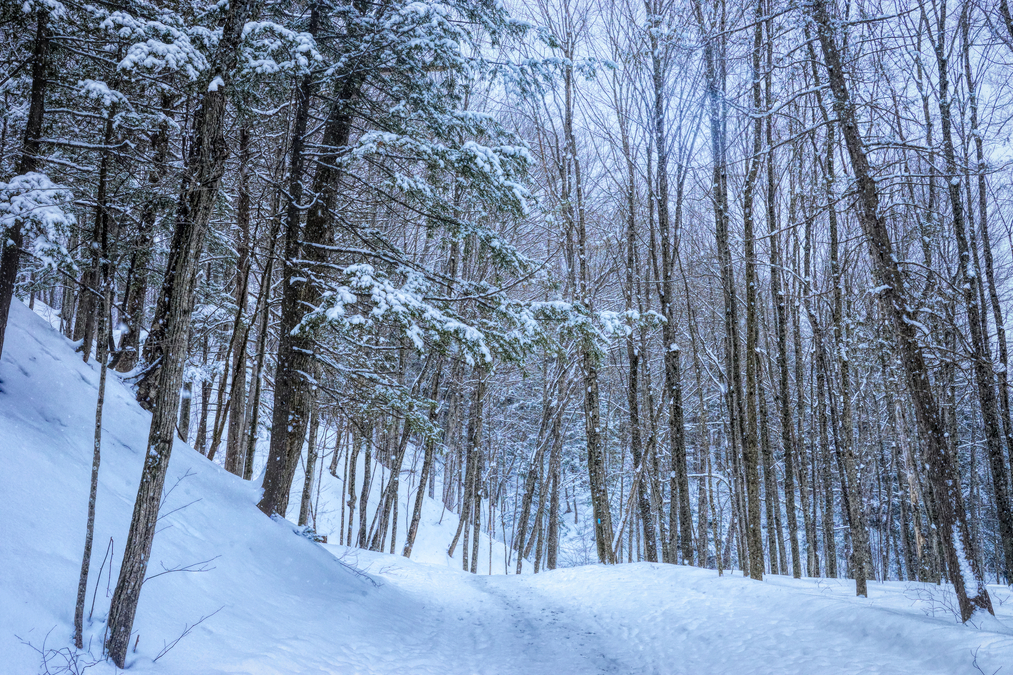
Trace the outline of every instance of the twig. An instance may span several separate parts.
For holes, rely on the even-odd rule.
[[[111,537],[101,565],[97,575],[95,586],[93,593],[93,600],[89,612],[88,620],[91,621],[97,596],[97,592],[101,577],[101,573],[104,568],[106,560],[110,555],[114,545],[113,538]],[[111,571],[112,563],[110,560],[110,567],[107,580],[107,598],[108,594],[109,583],[111,579]]]
[[[210,614],[203,616],[193,624],[186,624],[182,633],[175,639],[171,642],[167,643],[163,641],[164,647],[154,658],[152,662],[156,662],[173,648],[185,637],[191,633],[193,629],[222,610],[224,605]]]
[[[159,511],[163,507],[171,494],[183,480],[195,474],[188,468],[184,474],[178,478],[171,488],[163,492],[159,507]]]
[[[977,661],[977,654],[980,648],[980,646],[972,650],[972,656],[973,658],[972,665],[976,670],[984,675],[988,675],[980,666]],[[995,675],[1003,668],[1001,666],[991,673],[991,675]]]
[[[30,642],[16,635],[15,636],[22,644],[30,648],[38,654],[41,659],[40,675],[82,675],[90,668],[100,664],[101,660],[93,660],[87,661],[82,659],[83,654],[73,649],[66,647],[59,649],[47,649],[46,644],[53,629],[49,630],[45,637],[41,648],[35,646]]]
[[[164,514],[160,514],[159,517],[161,519],[166,517],[172,514],[198,502],[203,500],[202,498],[198,498],[192,501]]]
[[[188,565],[171,568],[166,568],[162,565],[163,571],[148,577],[142,583],[146,582],[163,575],[175,572],[206,572],[215,569],[215,567],[209,567],[208,564],[221,557],[219,554],[210,559],[194,563]]]

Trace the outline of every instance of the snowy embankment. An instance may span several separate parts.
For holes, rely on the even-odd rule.
[[[1007,589],[992,588],[999,620],[975,626],[958,625],[948,610],[945,589],[917,584],[871,584],[869,600],[854,598],[850,582],[770,578],[762,583],[706,570],[649,564],[581,567],[525,576],[472,576],[436,559],[431,565],[335,545],[317,545],[294,533],[290,524],[269,520],[255,508],[256,488],[223,471],[178,442],[170,464],[166,498],[148,575],[168,569],[205,569],[164,574],[145,583],[135,625],[140,641],[128,660],[131,672],[206,675],[224,673],[618,673],[975,673],[974,653],[982,673],[1013,669],[1013,598]],[[29,646],[61,649],[70,643],[72,612],[84,532],[97,368],[81,362],[65,339],[18,302],[14,305],[0,379],[0,675],[38,673],[41,657]],[[85,640],[97,657],[106,610],[109,564],[98,577],[103,551],[112,536],[117,565],[140,472],[149,418],[120,383],[111,377],[107,394],[95,548],[88,602],[97,584],[98,597]],[[427,513],[422,538],[431,554],[443,543]],[[155,663],[162,648],[203,617],[208,617]],[[112,666],[102,662],[88,673],[113,673]]]

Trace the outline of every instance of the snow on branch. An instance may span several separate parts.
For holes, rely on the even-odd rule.
[[[12,229],[19,225],[23,228],[26,237],[30,242],[28,251],[45,266],[54,268],[70,260],[70,255],[61,241],[66,239],[67,232],[75,218],[65,210],[72,204],[73,194],[69,188],[55,184],[43,173],[31,172],[12,178],[8,183],[0,182],[0,236],[6,239]]]

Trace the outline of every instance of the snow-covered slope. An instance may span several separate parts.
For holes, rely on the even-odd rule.
[[[762,583],[692,568],[645,564],[572,568],[536,575],[490,577],[466,574],[437,558],[432,565],[333,545],[317,545],[294,533],[290,525],[265,518],[255,507],[256,490],[178,442],[172,457],[160,530],[154,544],[150,573],[203,563],[204,572],[173,572],[146,581],[137,617],[138,647],[128,660],[131,672],[206,675],[221,673],[551,673],[975,673],[974,653],[982,672],[1013,669],[1013,596],[1006,589],[992,588],[1000,620],[972,626],[957,625],[948,609],[945,589],[917,584],[872,584],[870,600],[855,599],[850,582],[771,578]],[[44,321],[16,302],[0,372],[0,675],[38,673],[41,656],[29,646],[60,649],[69,644],[74,597],[83,540],[97,369],[80,361],[66,341]],[[113,537],[117,564],[128,524],[149,421],[124,386],[111,377],[107,395],[95,549],[89,593],[99,583],[94,619],[85,632],[93,655],[99,655],[109,566],[97,576],[107,542]],[[156,663],[152,660],[190,625],[213,613]],[[445,544],[426,524],[432,552]],[[103,662],[88,673],[113,673],[112,666]]]

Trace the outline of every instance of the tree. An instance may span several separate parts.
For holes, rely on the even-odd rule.
[[[945,443],[940,410],[930,387],[924,354],[916,333],[903,277],[893,250],[885,220],[879,210],[879,192],[871,174],[864,141],[860,134],[856,109],[846,81],[833,18],[824,0],[813,0],[806,10],[816,26],[837,114],[854,171],[858,191],[859,219],[868,242],[873,265],[881,285],[880,301],[891,320],[920,430],[927,447],[928,472],[935,500],[937,527],[960,607],[961,619],[966,622],[979,608],[992,613],[991,602],[977,561],[955,468]]]
[[[186,347],[189,331],[198,258],[207,230],[212,208],[228,151],[223,138],[228,89],[238,58],[243,26],[256,14],[256,0],[238,0],[225,11],[222,36],[210,69],[199,81],[205,91],[194,117],[193,138],[176,215],[176,226],[170,250],[170,261],[160,300],[167,308],[164,317],[158,385],[144,465],[119,575],[110,608],[106,649],[117,667],[124,668],[134,619],[155,533],[163,486],[174,439]]]

